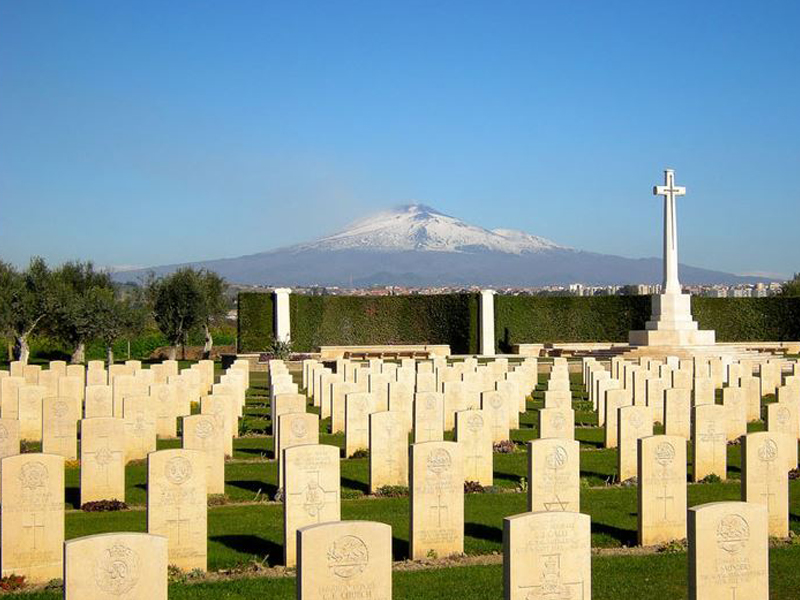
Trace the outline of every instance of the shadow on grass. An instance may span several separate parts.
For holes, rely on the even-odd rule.
[[[636,546],[638,542],[637,531],[628,530],[598,522],[593,522],[591,526],[592,530],[592,533],[606,535],[620,542],[622,545],[630,547]]]
[[[593,477],[605,482],[615,479],[615,475],[611,473],[580,469],[580,477]]]
[[[369,494],[369,486],[367,483],[346,477],[341,477],[341,483],[342,487],[345,487],[362,492],[364,495]]]
[[[604,442],[602,441],[588,440],[578,439],[581,446],[590,446],[599,449],[604,449]]]
[[[500,528],[478,523],[467,522],[465,526],[464,532],[466,536],[502,544],[503,538],[502,530]]]
[[[393,560],[398,561],[405,560],[410,558],[409,554],[410,552],[409,542],[406,540],[400,539],[396,537],[392,537],[392,550]]]
[[[268,563],[273,566],[281,563],[283,559],[283,547],[279,544],[251,534],[231,534],[227,535],[212,536],[208,539],[219,543],[235,551],[252,555],[260,559],[264,557],[269,557]]]
[[[495,480],[502,480],[511,482],[517,484],[520,480],[520,475],[495,470],[493,475]],[[526,474],[522,476],[527,476]]]
[[[263,454],[267,455],[270,458],[274,458],[274,451],[262,448],[235,448],[235,453],[247,454],[251,454],[259,457]]]
[[[266,494],[269,498],[273,498],[278,489],[276,485],[274,484],[258,480],[236,480],[232,481],[227,481],[226,485],[238,488],[256,494],[260,492],[262,495]]]
[[[65,487],[65,504],[75,509],[80,509],[80,487]]]

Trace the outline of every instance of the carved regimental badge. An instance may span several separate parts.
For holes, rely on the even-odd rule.
[[[198,438],[202,439],[206,439],[212,436],[214,431],[214,422],[210,419],[203,419],[198,422],[195,432]]]
[[[46,467],[43,463],[36,461],[32,461],[23,465],[20,471],[19,477],[21,485],[25,490],[37,490],[45,487],[48,479],[48,472]]]
[[[369,554],[367,546],[360,538],[350,535],[346,535],[341,537],[332,543],[327,553],[328,564],[328,568],[337,576],[344,579],[349,579],[363,572],[367,565],[369,560]]]
[[[308,433],[308,427],[303,419],[296,419],[292,422],[291,429],[293,436],[297,439],[301,439],[306,437]]]
[[[663,467],[667,467],[673,462],[676,453],[674,448],[670,442],[661,442],[656,448],[654,454],[656,462]]]
[[[167,461],[165,468],[165,475],[168,481],[176,485],[181,485],[191,478],[193,470],[190,461],[185,458],[180,456],[176,456]]]
[[[545,460],[548,468],[555,470],[560,470],[568,463],[568,452],[561,446],[555,446],[547,455]]]
[[[749,526],[746,520],[741,516],[737,514],[730,514],[721,518],[716,528],[717,543],[718,547],[727,552],[732,554],[737,553],[745,546],[750,537]]]
[[[770,463],[776,459],[778,455],[778,447],[774,440],[770,439],[766,439],[758,449],[758,456],[760,461]]]
[[[441,474],[449,470],[452,464],[452,460],[450,455],[445,449],[437,449],[430,453],[427,459],[427,470],[437,475]]]
[[[471,414],[468,418],[467,422],[467,426],[469,430],[473,432],[477,432],[481,430],[484,425],[484,421],[481,415],[477,414]]]
[[[109,594],[120,596],[127,593],[137,584],[139,577],[139,557],[133,550],[122,544],[115,544],[104,551],[102,555],[96,562],[94,568],[95,581],[99,589]]]

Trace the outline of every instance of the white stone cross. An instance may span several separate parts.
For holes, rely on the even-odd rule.
[[[682,186],[676,186],[674,182],[674,172],[671,168],[664,171],[665,181],[664,186],[654,186],[653,191],[654,195],[664,195],[664,280],[662,293],[681,293],[681,288],[678,277],[677,230],[677,224],[675,202],[675,197],[686,195],[686,188]]]

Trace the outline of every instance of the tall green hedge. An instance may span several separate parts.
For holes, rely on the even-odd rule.
[[[527,343],[620,341],[626,341],[630,330],[643,328],[650,313],[650,296],[598,296],[588,297],[556,296],[517,296],[497,295],[495,299],[495,330],[498,351],[510,352],[512,344]]]
[[[716,331],[716,337],[719,342],[767,341],[800,341],[800,297],[736,298],[714,298],[692,297],[692,312],[701,329],[712,329]]]
[[[449,344],[453,353],[476,353],[478,349],[478,294],[412,295],[396,296],[311,296],[292,294],[290,299],[292,347],[297,351],[311,351],[322,345],[415,344]]]
[[[275,335],[274,326],[274,298],[272,293],[243,292],[238,294],[238,352],[260,352],[268,350]]]
[[[520,343],[589,342],[626,342],[629,331],[643,329],[651,311],[650,296],[543,297],[535,296],[500,296],[495,297],[495,328],[499,351],[510,351],[512,345]],[[771,297],[767,298],[716,298],[692,297],[692,312],[700,328],[715,330],[717,342],[779,341],[800,340],[800,298]]]
[[[404,296],[312,296],[292,294],[290,298],[291,328],[293,348],[301,352],[312,351],[322,345],[419,344],[449,344],[453,353],[477,353],[479,349],[479,294],[408,295]],[[498,351],[510,352],[512,344],[525,343],[592,342],[626,342],[629,331],[643,328],[650,315],[650,296],[551,297],[496,295],[495,300],[495,331]],[[701,329],[714,329],[719,342],[773,341],[800,340],[800,298],[714,298],[692,297],[692,311]],[[240,293],[239,298],[239,348],[242,353],[267,350],[274,335],[274,315],[273,296],[269,293]]]

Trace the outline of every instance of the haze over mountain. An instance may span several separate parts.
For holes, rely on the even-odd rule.
[[[350,286],[393,285],[416,286],[513,286],[524,287],[578,283],[595,285],[646,283],[660,283],[662,276],[661,258],[634,259],[579,250],[560,245],[542,237],[511,229],[487,229],[466,223],[421,204],[411,204],[378,213],[354,223],[338,233],[310,242],[241,257],[172,265],[115,273],[118,281],[134,281],[149,270],[162,275],[188,265],[215,271],[233,283],[281,286]],[[680,265],[680,280],[686,284],[729,284],[757,282],[763,279]]]

